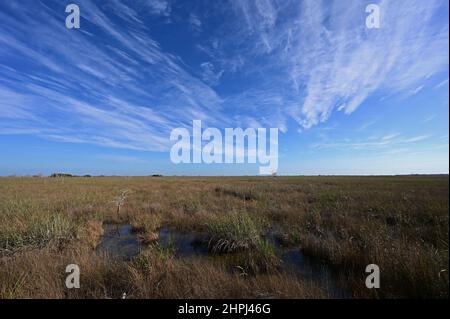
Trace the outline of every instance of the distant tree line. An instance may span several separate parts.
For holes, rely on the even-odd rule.
[[[62,177],[91,177],[91,175],[86,175],[80,176],[71,174],[63,173],[54,173],[49,176],[49,177],[53,178]]]
[[[91,177],[93,176],[86,174],[88,175],[76,175],[65,173],[54,173],[49,176],[49,177],[53,178],[64,177]],[[152,174],[151,177],[161,177],[164,175],[158,174]],[[105,175],[99,175],[95,177],[105,177]],[[35,177],[40,177],[43,175],[35,175]]]

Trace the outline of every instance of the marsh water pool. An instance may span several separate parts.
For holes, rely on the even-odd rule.
[[[350,295],[338,286],[336,276],[329,265],[322,261],[305,255],[299,248],[287,248],[282,246],[280,242],[276,240],[271,232],[265,238],[273,245],[276,256],[281,260],[277,270],[281,273],[308,279],[322,286],[327,288],[329,294],[334,297],[344,298]],[[164,249],[172,250],[176,258],[209,258],[215,262],[223,263],[229,266],[230,271],[236,271],[241,268],[240,265],[243,255],[239,253],[213,254],[208,248],[208,239],[206,235],[198,232],[182,232],[164,224],[159,230],[158,235],[158,240],[155,244]],[[139,254],[143,246],[137,235],[130,224],[103,224],[104,233],[96,249],[99,252],[104,253],[113,258],[128,260]]]
[[[139,240],[137,236],[133,231],[132,226],[128,224],[103,224],[103,235],[99,244],[97,245],[96,250],[99,252],[104,253],[111,257],[126,260],[128,260],[135,256],[139,254],[141,249],[141,245]]]
[[[180,257],[201,256],[206,256],[209,254],[207,237],[201,234],[193,232],[181,232],[174,229],[166,225],[161,227],[159,231],[159,236],[158,243],[161,247],[165,248],[169,248],[173,249],[176,255]]]

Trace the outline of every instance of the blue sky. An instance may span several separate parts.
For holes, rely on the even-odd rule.
[[[172,164],[169,155],[171,130],[177,127],[191,127],[193,119],[200,119],[207,127],[275,127],[279,128],[279,174],[381,174],[448,173],[449,159],[448,0],[367,1],[361,0],[320,1],[262,0],[189,1],[173,0],[107,0],[101,1],[11,0],[0,3],[0,175],[63,172],[82,174],[146,175],[156,173],[168,175],[253,175],[258,173],[258,164]],[[82,28],[69,30],[65,26],[65,6],[71,2],[80,6]],[[381,7],[381,28],[367,30],[365,6],[374,2]]]

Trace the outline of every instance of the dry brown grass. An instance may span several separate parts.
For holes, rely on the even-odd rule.
[[[93,250],[102,234],[101,222],[131,223],[142,235],[154,232],[163,224],[182,230],[209,232],[217,222],[235,214],[247,216],[260,226],[257,230],[260,235],[275,225],[279,231],[280,240],[288,246],[301,248],[307,254],[327,261],[342,280],[342,285],[355,297],[428,297],[433,298],[448,297],[448,176],[407,176],[403,177],[225,177],[218,178],[180,177],[13,178],[0,178],[0,298],[120,298],[125,292],[128,298],[238,298],[242,297],[317,298],[329,297],[324,286],[307,280],[272,271],[243,276],[207,258],[182,259],[150,246],[130,262],[113,260]],[[82,289],[68,290],[64,285],[66,264],[77,263],[81,270]],[[364,286],[365,266],[371,263],[379,264],[381,271],[381,289],[369,290]],[[114,201],[125,189],[130,191],[118,210]],[[227,231],[225,235],[217,234],[232,242],[234,231]],[[245,228],[237,236],[246,239]],[[258,256],[257,263],[268,256]]]

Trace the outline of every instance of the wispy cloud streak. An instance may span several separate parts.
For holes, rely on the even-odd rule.
[[[20,7],[20,1],[1,1],[0,8],[0,115],[1,134],[30,134],[61,141],[143,150],[164,151],[169,147],[169,133],[171,128],[191,125],[193,119],[201,119],[207,126],[226,127],[277,127],[285,133],[294,122],[296,128],[308,129],[328,120],[335,112],[352,113],[375,94],[421,94],[432,75],[448,70],[448,19],[436,19],[437,14],[448,9],[448,2],[440,0],[379,1],[382,17],[381,29],[370,30],[365,27],[365,3],[361,1],[275,0],[231,0],[224,5],[209,1],[198,1],[193,11],[181,2],[165,0],[144,0],[78,1],[82,11],[82,29],[68,31],[63,24],[64,4],[55,0],[28,2]],[[170,43],[160,31],[166,28],[175,36]],[[186,27],[187,31],[174,28],[172,22]],[[447,84],[449,80],[433,85],[438,88]],[[373,124],[360,124],[361,130]]]

